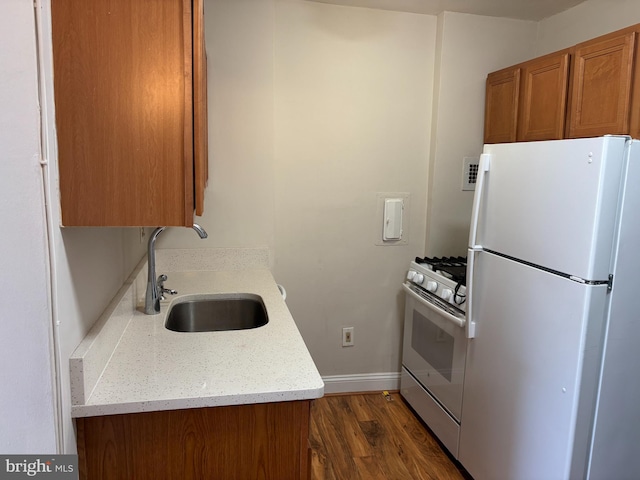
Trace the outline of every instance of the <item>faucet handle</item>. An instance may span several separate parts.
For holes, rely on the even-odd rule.
[[[171,289],[165,289],[163,288],[160,293],[160,298],[161,300],[165,300],[165,298],[164,294],[167,293],[171,295],[174,295],[178,293],[177,290]]]
[[[163,300],[165,299],[164,294],[166,293],[172,295],[174,295],[178,293],[176,290],[172,289],[168,289],[164,287],[164,282],[168,279],[167,275],[163,274],[158,276],[157,280],[157,284],[158,294],[160,299]]]

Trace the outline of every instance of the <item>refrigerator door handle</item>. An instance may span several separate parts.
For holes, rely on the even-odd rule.
[[[484,188],[484,184],[486,172],[488,172],[490,168],[490,163],[491,155],[483,153],[480,157],[479,163],[477,180],[473,202],[471,224],[469,242],[469,246],[472,248],[481,248],[477,243],[477,230],[481,200]]]
[[[475,255],[479,251],[473,248],[469,248],[468,251],[467,270],[466,289],[466,336],[470,339],[475,338],[476,332],[476,323],[473,319],[473,283],[474,273]]]

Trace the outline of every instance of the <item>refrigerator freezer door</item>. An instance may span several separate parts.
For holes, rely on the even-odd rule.
[[[490,156],[490,168],[484,178],[484,192],[476,191],[475,195],[481,197],[477,214],[478,219],[476,244],[490,250],[586,280],[602,281],[608,278],[622,170],[626,148],[626,137],[603,137],[597,138],[487,145],[483,151]]]
[[[474,278],[473,313],[476,324],[476,337],[469,341],[465,376],[459,454],[460,462],[476,480],[513,479],[562,479],[585,467],[589,433],[588,423],[595,404],[599,359],[601,355],[601,340],[606,300],[606,285],[585,285],[484,251],[476,254]]]

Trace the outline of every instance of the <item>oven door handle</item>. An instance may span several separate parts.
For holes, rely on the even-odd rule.
[[[402,284],[403,287],[407,294],[408,294],[413,298],[436,313],[444,317],[458,326],[462,328],[465,326],[465,320],[457,317],[443,310],[432,304],[410,289],[406,284]]]

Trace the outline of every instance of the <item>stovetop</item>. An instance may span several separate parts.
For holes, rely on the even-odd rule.
[[[453,281],[462,285],[466,285],[466,274],[467,258],[458,256],[459,257],[432,257],[434,258],[426,257],[422,258],[416,257],[415,261],[417,264],[426,265],[429,269],[437,272],[441,272],[444,276],[453,280]]]
[[[453,307],[463,314],[466,309],[466,257],[454,257],[432,258],[417,258],[410,263],[406,279],[406,286],[427,300],[448,311],[448,307]]]

